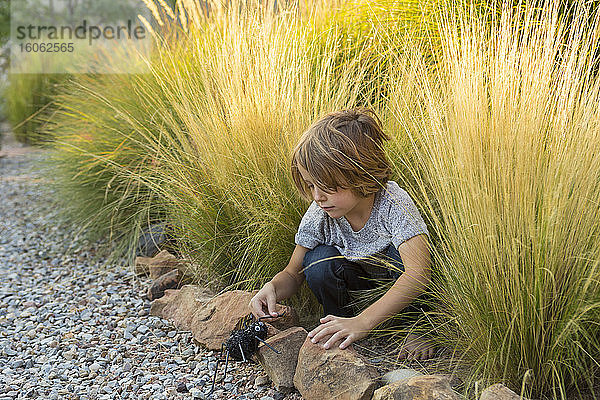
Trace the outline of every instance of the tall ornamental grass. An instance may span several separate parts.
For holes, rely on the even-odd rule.
[[[33,144],[43,144],[48,142],[51,138],[43,132],[43,121],[49,114],[51,107],[52,97],[57,91],[58,86],[69,77],[65,74],[32,74],[10,73],[7,80],[7,84],[2,88],[3,108],[6,117],[17,140],[22,143]]]
[[[160,163],[163,174],[153,183],[162,190],[170,205],[170,216],[179,230],[180,245],[187,257],[195,261],[197,267],[194,271],[198,281],[213,283],[218,287],[231,286],[249,288],[258,287],[286,265],[294,246],[294,235],[301,217],[308,205],[297,194],[289,172],[290,154],[300,135],[316,118],[328,111],[355,106],[374,98],[369,91],[377,89],[377,84],[368,74],[368,58],[360,57],[361,49],[353,48],[334,27],[323,28],[317,20],[303,21],[295,12],[268,16],[251,11],[242,13],[228,11],[222,20],[212,22],[200,31],[191,30],[181,48],[163,47],[160,52],[161,62],[153,64],[153,71],[177,117],[165,124],[163,134],[167,143],[161,151]],[[316,310],[309,295],[305,291],[292,302],[306,311]]]
[[[143,228],[166,219],[166,212],[160,193],[154,192],[145,181],[155,176],[158,166],[153,149],[160,147],[161,140],[160,136],[162,120],[168,117],[169,109],[164,105],[159,86],[150,74],[132,75],[116,74],[94,75],[76,75],[54,98],[55,105],[52,116],[45,126],[46,135],[54,138],[53,150],[44,167],[57,190],[63,214],[92,238],[104,238],[115,245],[111,250],[113,258],[125,256],[133,260],[137,238]]]
[[[56,97],[57,108],[47,129],[56,139],[53,169],[71,216],[97,234],[121,239],[122,249],[130,254],[140,229],[145,224],[165,219],[177,227],[181,251],[196,265],[192,272],[197,278],[220,288],[229,285],[255,288],[285,265],[293,247],[293,235],[306,205],[296,193],[288,174],[289,154],[299,135],[316,118],[327,111],[366,103],[371,98],[370,87],[376,86],[358,49],[332,26],[325,26],[320,14],[301,16],[297,12],[268,13],[247,9],[240,13],[236,7],[213,19],[193,19],[197,13],[183,7],[185,20],[179,15],[176,28],[157,40],[158,51],[149,62],[150,73],[142,75],[98,75],[78,76]],[[309,304],[305,293],[295,304]]]
[[[339,16],[343,1],[316,2],[303,11],[291,8],[275,13],[265,8],[234,5],[225,9],[214,7],[209,19],[197,2],[177,1],[175,9],[147,1],[161,29],[157,37],[158,53],[148,60],[150,73],[135,75],[77,75],[58,93],[45,133],[57,140],[52,169],[69,217],[96,236],[119,239],[114,255],[134,256],[132,250],[141,229],[151,223],[167,220],[180,227],[180,246],[189,248],[191,257],[199,262],[194,274],[218,278],[220,287],[226,284],[258,285],[283,266],[293,244],[293,232],[306,205],[299,200],[287,176],[290,149],[299,135],[313,120],[327,111],[359,104],[368,105],[381,101],[383,47],[371,31],[362,36],[354,33],[356,18],[350,23]],[[257,207],[266,194],[277,197],[281,191],[283,199],[272,200],[275,213]],[[179,170],[185,170],[182,186],[204,191],[201,197],[179,187]],[[259,160],[254,164],[245,163],[246,158]],[[228,188],[237,186],[243,188],[235,193]],[[251,202],[246,201],[251,192],[256,192]],[[280,117],[283,109],[288,115]]]
[[[499,19],[468,13],[441,20],[442,52],[434,64],[426,64],[420,54],[399,58],[391,76],[396,91],[390,95],[390,119],[413,144],[412,156],[395,158],[398,168],[406,171],[405,183],[411,187],[438,237],[434,257],[437,283],[435,289],[440,305],[433,334],[454,351],[452,364],[457,370],[468,369],[464,392],[471,398],[478,398],[477,388],[500,381],[530,398],[579,398],[598,381],[600,350],[599,314],[600,308],[600,200],[600,83],[596,51],[600,34],[599,15],[581,5],[573,10],[568,26],[560,13],[559,2],[526,2],[521,10],[505,5]]]

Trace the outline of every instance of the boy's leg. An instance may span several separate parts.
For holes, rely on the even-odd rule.
[[[355,315],[351,304],[351,298],[348,290],[364,289],[368,282],[365,278],[365,273],[359,265],[344,258],[334,246],[320,245],[306,253],[303,263],[304,272],[308,286],[323,306],[324,315],[333,315],[343,317],[349,317]]]
[[[382,286],[388,284],[393,284],[405,271],[401,257],[396,247],[392,245],[384,250],[367,259],[365,259],[360,262],[369,277],[369,287],[363,287],[368,289]],[[427,303],[431,297],[428,293],[428,288],[426,291],[414,300],[404,309],[401,312],[403,319],[413,319],[418,315],[422,315],[423,311],[431,310]]]

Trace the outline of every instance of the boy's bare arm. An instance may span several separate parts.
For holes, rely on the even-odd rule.
[[[304,275],[301,271],[304,257],[308,249],[299,245],[296,245],[289,262],[285,269],[276,274],[271,281],[267,282],[259,292],[250,300],[249,307],[251,311],[256,317],[260,317],[268,315],[277,316],[276,310],[275,306],[276,302],[290,297],[297,292],[304,279]]]
[[[301,272],[303,260],[306,253],[309,249],[299,245],[296,245],[289,262],[286,268],[275,275],[270,282],[274,286],[277,297],[277,301],[289,298],[297,292],[304,280],[304,274]]]
[[[427,243],[427,236],[423,234],[413,237],[401,244],[398,249],[405,269],[403,274],[399,277],[392,287],[379,299],[361,313],[359,317],[365,321],[367,326],[371,329],[408,306],[411,302],[423,292],[430,281],[431,275],[430,265],[431,261]]]

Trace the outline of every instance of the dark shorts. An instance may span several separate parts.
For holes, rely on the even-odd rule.
[[[384,293],[401,275],[405,270],[398,250],[392,245],[382,252],[368,259],[358,262],[350,261],[343,257],[335,247],[327,245],[319,245],[306,253],[303,263],[303,271],[309,287],[323,307],[323,314],[345,317],[355,316],[359,310],[365,306],[372,303]],[[407,315],[421,313],[427,307],[421,302],[425,296],[421,295],[400,313]],[[369,303],[361,305],[358,301],[362,298],[370,299]],[[363,296],[359,296],[362,291]]]

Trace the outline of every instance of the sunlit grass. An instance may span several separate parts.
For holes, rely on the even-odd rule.
[[[160,184],[173,206],[171,214],[180,230],[181,243],[189,257],[198,262],[197,279],[218,282],[218,286],[231,285],[252,288],[259,286],[285,266],[294,247],[293,238],[306,204],[297,194],[289,173],[290,152],[302,132],[319,116],[333,109],[352,107],[371,97],[365,90],[377,86],[369,76],[366,60],[356,55],[361,53],[341,40],[340,32],[333,27],[319,29],[318,22],[302,24],[295,13],[267,17],[252,13],[241,15],[229,13],[226,18],[189,37],[189,41],[177,53],[168,48],[161,55],[163,62],[154,64],[153,73],[157,76],[181,126],[166,125],[165,137],[172,142],[163,149],[161,161],[166,167]],[[304,293],[293,301],[305,310],[310,297]]]
[[[480,389],[499,380],[529,397],[570,398],[580,396],[573,392],[592,386],[598,377],[600,349],[598,322],[600,301],[599,272],[599,185],[600,83],[594,51],[600,32],[597,14],[587,15],[582,7],[566,27],[557,7],[549,5],[535,9],[531,3],[521,13],[505,7],[500,19],[487,24],[473,13],[441,21],[443,51],[434,70],[417,55],[399,60],[394,76],[397,90],[390,98],[391,121],[415,144],[411,158],[397,158],[399,170],[406,171],[405,185],[410,186],[436,234],[435,264],[438,274],[436,289],[440,307],[435,334],[454,351],[455,365],[471,367],[465,387],[472,397],[476,380]]]
[[[56,108],[46,127],[47,133],[55,139],[54,148],[45,170],[55,183],[63,206],[63,214],[89,232],[92,237],[118,240],[113,256],[135,257],[135,242],[141,227],[164,219],[165,211],[161,196],[151,190],[139,176],[155,176],[156,165],[152,148],[160,146],[159,127],[162,119],[157,115],[161,98],[149,75],[78,75],[55,96]],[[145,97],[149,92],[154,95]]]

